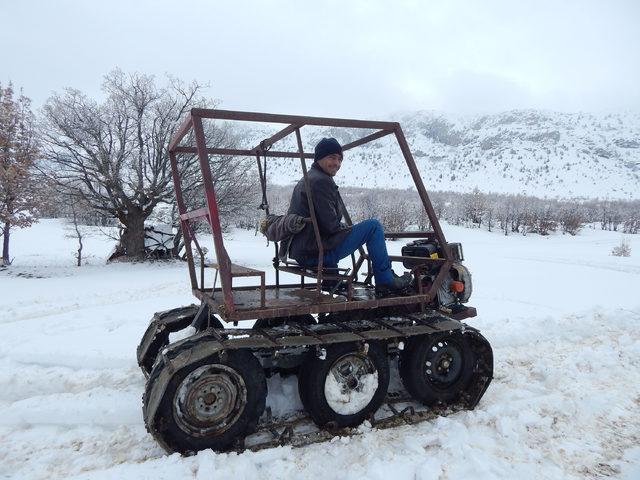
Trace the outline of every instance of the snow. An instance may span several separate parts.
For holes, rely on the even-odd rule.
[[[586,228],[577,236],[510,236],[443,225],[448,241],[462,241],[475,286],[471,302],[480,314],[468,323],[480,329],[494,347],[495,378],[477,408],[415,425],[379,431],[363,424],[359,435],[297,449],[283,447],[255,452],[217,454],[207,450],[191,457],[166,454],[145,430],[140,407],[145,378],[136,365],[135,349],[153,312],[193,303],[185,266],[179,262],[158,262],[151,264],[104,264],[113,243],[97,234],[87,238],[88,266],[74,267],[74,244],[59,221],[45,220],[29,229],[15,231],[12,240],[13,266],[0,271],[0,479],[217,479],[242,478],[351,479],[492,479],[496,478],[577,479],[607,476],[627,480],[640,478],[640,281],[640,237],[628,236],[632,257],[612,257],[609,252],[624,237],[619,233]],[[234,231],[226,245],[233,261],[266,270],[269,279],[272,247],[251,232]],[[301,407],[295,378],[272,377],[268,382],[270,406],[276,416]],[[399,252],[402,242],[390,242],[390,251]]]

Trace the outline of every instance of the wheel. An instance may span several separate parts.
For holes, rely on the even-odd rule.
[[[303,325],[312,325],[316,324],[316,321],[312,315],[307,314],[305,315],[295,315],[287,317],[278,317],[257,319],[252,328],[256,329],[259,328],[271,328],[283,325],[289,323],[297,322]]]
[[[267,392],[266,381],[261,365],[254,355],[247,351],[237,350],[228,352],[221,358],[217,355],[188,365],[174,374],[168,384],[158,409],[158,427],[153,433],[160,441],[170,449],[184,454],[205,449],[223,450],[231,446],[236,439],[243,438],[255,430],[259,418],[264,411]],[[150,378],[157,379],[155,368],[163,368],[163,363],[155,367]],[[151,380],[147,385],[145,399],[149,397]]]
[[[302,403],[313,421],[320,426],[331,425],[337,427],[350,427],[357,426],[380,407],[386,395],[389,382],[389,365],[385,346],[371,342],[366,353],[356,344],[334,344],[326,347],[326,355],[319,358],[315,351],[311,351],[300,368],[299,379],[299,391]]]
[[[404,385],[411,396],[427,405],[446,404],[456,403],[470,383],[473,373],[473,353],[464,335],[458,333],[418,337],[410,339],[406,348],[401,352],[399,370]]]

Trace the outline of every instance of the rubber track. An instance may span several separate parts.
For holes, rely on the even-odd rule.
[[[282,418],[270,418],[267,411],[267,417],[259,423],[257,431],[236,444],[232,450],[240,453],[247,450],[254,451],[289,445],[295,448],[303,447],[308,445],[330,441],[336,437],[348,437],[360,435],[368,430],[361,427],[353,428],[331,428],[319,429],[303,411],[299,411]],[[406,393],[395,392],[388,395],[383,405],[373,416],[368,419],[371,429],[379,430],[398,427],[404,425],[414,425],[443,416],[447,416],[469,408],[462,402],[453,405],[434,407],[430,408],[415,402]]]
[[[143,411],[146,428],[164,448],[170,451],[156,432],[157,424],[163,420],[155,417],[157,405],[164,394],[164,387],[175,371],[179,370],[198,358],[213,355],[224,355],[225,350],[248,349],[259,355],[269,355],[276,351],[304,345],[309,348],[320,348],[329,344],[347,342],[363,342],[381,340],[394,344],[398,344],[413,336],[447,332],[467,335],[476,358],[473,378],[463,395],[460,405],[431,409],[415,403],[405,394],[388,395],[385,405],[391,413],[383,417],[370,419],[371,426],[379,429],[425,421],[463,409],[474,409],[488,386],[493,376],[493,359],[490,345],[477,330],[436,312],[430,314],[329,323],[310,326],[291,324],[287,326],[252,330],[246,329],[209,329],[168,346],[160,352],[149,377],[143,398]],[[239,439],[235,451],[258,450],[280,445],[302,446],[329,440],[337,435],[353,435],[358,429],[335,429],[302,428],[311,422],[302,411],[293,417],[274,419],[268,416],[259,423],[257,432],[244,439]],[[395,406],[404,403],[409,404],[393,414]],[[382,407],[375,415],[381,415]]]
[[[476,359],[472,380],[460,400],[454,404],[429,407],[417,402],[406,392],[389,392],[382,407],[368,419],[372,429],[382,429],[393,428],[404,425],[413,425],[434,419],[441,416],[447,416],[465,410],[471,410],[475,408],[486,390],[492,378],[493,370],[493,356],[490,346],[477,330],[471,329],[471,347]],[[259,424],[256,432],[238,443],[234,450],[240,452],[247,450],[256,451],[273,447],[290,445],[295,448],[331,440],[336,437],[353,436],[367,432],[360,427],[336,429],[329,428],[319,429],[303,411],[295,412],[282,418],[271,418],[269,408],[265,415]]]

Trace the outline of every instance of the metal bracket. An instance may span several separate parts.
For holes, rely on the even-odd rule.
[[[191,324],[197,331],[201,331],[209,327],[210,313],[208,304],[205,302],[203,302],[200,307],[193,320]]]

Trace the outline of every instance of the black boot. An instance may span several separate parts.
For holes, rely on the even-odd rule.
[[[413,278],[410,272],[405,272],[402,276],[398,276],[394,273],[392,281],[390,284],[376,285],[375,292],[377,297],[382,297],[395,294],[398,295],[408,294],[412,293]]]

